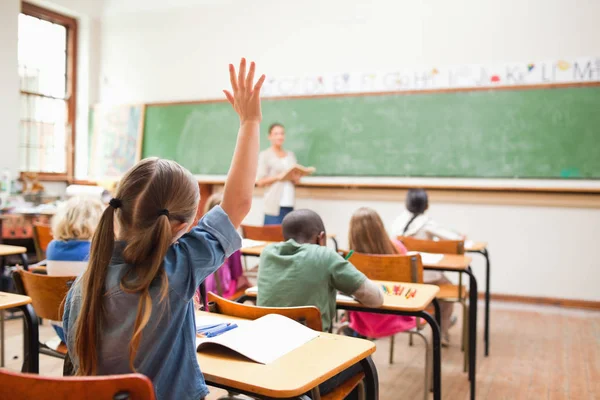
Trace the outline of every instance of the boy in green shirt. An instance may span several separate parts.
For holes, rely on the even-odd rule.
[[[258,305],[270,307],[289,307],[315,305],[321,312],[323,331],[329,331],[336,311],[336,292],[339,291],[352,296],[358,301],[369,307],[380,307],[383,303],[383,294],[379,288],[351,264],[333,250],[326,247],[326,235],[323,222],[319,215],[309,210],[297,210],[287,215],[283,222],[283,234],[286,242],[269,245],[263,251],[260,258],[258,281]]]

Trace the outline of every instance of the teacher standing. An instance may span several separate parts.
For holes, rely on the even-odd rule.
[[[264,210],[265,214],[264,225],[277,225],[281,224],[285,216],[294,209],[295,201],[295,185],[299,182],[300,176],[294,176],[289,180],[283,180],[287,171],[291,168],[296,165],[297,161],[293,152],[284,150],[283,146],[285,139],[285,129],[283,125],[279,123],[275,123],[269,126],[268,138],[271,144],[269,148],[260,153],[258,163],[257,186],[266,188],[264,195]]]

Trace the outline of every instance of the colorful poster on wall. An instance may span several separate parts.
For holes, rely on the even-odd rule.
[[[117,106],[99,105],[94,107],[93,113],[92,130],[90,145],[89,168],[89,175],[91,179],[104,180],[122,177],[125,172],[141,159],[141,147],[142,143],[145,105],[123,105]]]
[[[540,62],[529,61],[491,65],[425,66],[427,67],[400,68],[394,71],[374,72],[343,72],[301,77],[269,77],[265,83],[262,94],[267,97],[275,97],[356,93],[391,92],[455,89],[512,87],[538,85],[600,82],[600,57],[583,57],[574,59],[561,59]]]

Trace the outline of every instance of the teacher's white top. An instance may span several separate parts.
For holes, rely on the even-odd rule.
[[[274,183],[265,190],[264,199],[264,210],[265,214],[275,216],[279,215],[281,206],[293,207],[295,203],[295,188],[292,182],[287,181],[285,182],[280,181]],[[257,179],[261,179],[278,175],[286,171],[297,163],[296,157],[293,152],[288,151],[284,158],[278,157],[272,148],[268,148],[260,153],[258,163],[258,168]]]

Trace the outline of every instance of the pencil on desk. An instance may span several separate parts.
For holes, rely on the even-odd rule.
[[[414,298],[415,294],[416,296],[417,289],[414,289],[411,295],[411,298]]]

